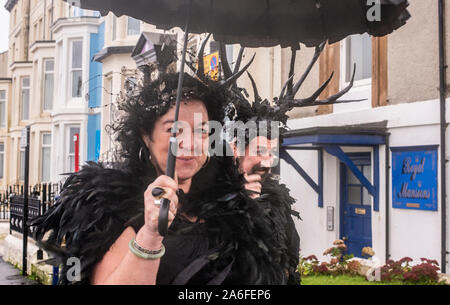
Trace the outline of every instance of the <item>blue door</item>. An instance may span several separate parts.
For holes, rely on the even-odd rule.
[[[341,207],[340,211],[341,217],[340,225],[341,237],[345,242],[348,248],[348,254],[352,254],[356,257],[361,257],[362,248],[369,246],[372,247],[371,212],[371,196],[361,183],[347,167],[343,162],[340,165],[341,190],[340,194],[341,198]],[[372,170],[370,153],[349,153],[348,155],[355,165],[364,175],[371,182],[371,174]]]

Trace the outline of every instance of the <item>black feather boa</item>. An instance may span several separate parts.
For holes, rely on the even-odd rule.
[[[192,234],[200,224],[205,228],[206,236],[197,236],[209,240],[211,245],[222,245],[216,254],[211,256],[209,264],[200,271],[205,278],[214,276],[230,262],[234,261],[231,271],[222,283],[227,284],[286,284],[286,266],[294,263],[288,257],[288,234],[284,228],[286,223],[286,212],[280,211],[289,205],[289,212],[292,198],[274,184],[267,188],[268,194],[257,200],[250,199],[244,187],[244,179],[230,157],[212,157],[208,165],[194,176],[189,194],[180,193],[179,199],[182,204],[179,211],[203,219],[204,224],[196,223],[177,231],[176,226],[172,225],[170,232],[177,235]],[[143,225],[143,192],[156,177],[139,177],[124,169],[116,169],[106,168],[101,164],[90,162],[77,173],[72,174],[66,181],[59,199],[47,213],[30,221],[30,225],[36,228],[36,239],[41,247],[58,258],[62,266],[60,284],[89,284],[93,269],[126,227],[132,226],[136,229]],[[70,267],[66,263],[69,257],[79,257],[81,264],[81,282],[70,282],[67,278],[67,272]],[[266,201],[280,202],[279,207]]]
[[[284,184],[280,184],[278,178],[271,175],[264,180],[262,184],[262,194],[257,200],[266,210],[269,216],[277,244],[280,250],[280,256],[281,260],[280,264],[286,272],[286,284],[296,285],[300,284],[300,275],[297,271],[297,267],[299,263],[300,239],[292,217],[293,216],[301,220],[299,213],[294,210],[292,206],[296,200],[289,195],[289,190]]]

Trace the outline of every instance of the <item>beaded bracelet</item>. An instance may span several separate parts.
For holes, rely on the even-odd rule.
[[[144,259],[158,259],[162,257],[165,253],[165,248],[163,244],[159,250],[149,250],[142,247],[136,242],[135,238],[133,238],[129,243],[129,248],[132,253],[138,257]]]

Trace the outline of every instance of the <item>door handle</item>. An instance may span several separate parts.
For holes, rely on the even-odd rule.
[[[345,242],[349,240],[348,236],[344,236],[343,238],[342,236],[342,240]]]

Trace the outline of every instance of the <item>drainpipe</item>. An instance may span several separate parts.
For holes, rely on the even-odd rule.
[[[444,0],[439,0],[438,5],[439,27],[439,63],[440,85],[440,129],[441,143],[440,147],[441,163],[441,269],[442,273],[446,273],[446,256],[448,253],[446,247],[447,232],[446,217],[446,204],[447,200],[446,195],[446,138],[445,139],[447,125],[446,120],[446,92],[447,94],[446,85],[446,71],[447,67],[445,62],[446,60],[444,30],[445,32],[444,23]]]
[[[389,243],[390,233],[389,220],[390,198],[390,142],[390,133],[385,134],[385,214],[385,235],[386,233],[385,242],[385,263],[390,257],[390,250]]]

